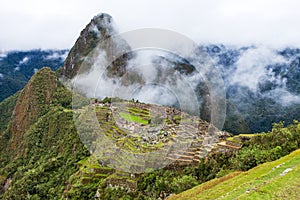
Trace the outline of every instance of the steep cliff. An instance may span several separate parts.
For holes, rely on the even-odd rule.
[[[82,30],[79,37],[74,45],[70,51],[68,56],[65,61],[63,68],[63,76],[66,78],[71,79],[75,77],[79,71],[82,63],[93,50],[97,47],[97,51],[101,51],[105,52],[106,60],[114,60],[112,64],[110,65],[112,74],[117,75],[122,75],[125,71],[127,61],[132,57],[132,53],[125,53],[130,50],[129,45],[124,41],[117,40],[112,36],[118,34],[114,26],[113,20],[111,16],[107,14],[99,14],[93,18],[89,24]],[[118,53],[122,55],[118,58],[111,58]],[[83,71],[88,71],[91,66],[87,66],[87,68]],[[124,52],[124,54],[121,53]]]

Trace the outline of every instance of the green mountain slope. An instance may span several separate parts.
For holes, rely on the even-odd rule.
[[[62,194],[69,176],[78,170],[77,162],[86,157],[89,154],[80,141],[73,123],[73,114],[69,109],[71,106],[71,94],[58,80],[54,72],[47,68],[43,68],[33,76],[25,88],[19,95],[10,122],[6,124],[7,128],[0,136],[1,140],[4,144],[0,150],[1,165],[0,172],[0,185],[2,185],[0,192],[0,199],[56,199],[60,198]],[[11,112],[9,108],[7,114]],[[12,105],[15,102],[11,101]]]
[[[7,127],[12,115],[14,108],[16,104],[17,99],[19,95],[19,92],[9,97],[1,102],[0,103],[0,114],[1,112],[0,119],[0,133],[4,131]]]
[[[16,93],[16,94],[6,99],[0,103],[0,114],[1,112],[0,119],[0,152],[3,152],[7,147],[9,139],[9,133],[7,129],[9,125],[14,108],[16,104],[17,99],[19,95],[19,93]],[[5,160],[7,155],[2,155],[1,153],[0,162],[0,168],[4,166],[5,165],[4,160]]]
[[[278,160],[262,164],[246,172],[234,172],[224,177],[212,180],[180,194],[171,197],[167,200],[206,199],[278,199],[299,199],[300,191],[299,189],[300,185],[300,150],[296,150],[290,154]]]

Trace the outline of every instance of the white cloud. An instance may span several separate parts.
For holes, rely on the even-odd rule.
[[[29,57],[25,56],[19,63],[19,65],[21,65],[27,63],[29,59]]]
[[[243,45],[251,43],[271,45],[289,45],[300,46],[300,13],[298,10],[300,3],[298,0],[276,0],[278,1],[264,0],[241,1],[237,0],[214,0],[208,1],[186,0],[185,1],[179,0],[170,1],[164,0],[128,0],[124,1],[120,0],[113,0],[109,1],[99,0],[92,0],[88,1],[80,0],[67,0],[63,1],[55,0],[47,0],[43,1],[33,0],[24,1],[18,0],[0,1],[0,23],[1,29],[0,44],[1,48],[6,50],[17,49],[48,48],[71,48],[75,42],[80,32],[95,14],[105,12],[113,16],[120,31],[127,31],[139,28],[151,27],[168,29],[179,32],[186,35],[199,42],[203,42],[233,44]]]
[[[78,91],[89,97],[96,97],[101,99],[107,96],[115,96],[129,100],[133,98],[143,102],[164,105],[173,105],[178,102],[183,110],[197,113],[198,106],[196,95],[192,86],[193,81],[200,81],[192,77],[184,75],[181,75],[174,70],[170,63],[163,61],[158,65],[153,65],[153,58],[159,52],[151,50],[145,50],[141,51],[138,51],[135,58],[128,63],[126,74],[118,78],[109,78],[106,71],[107,61],[106,52],[97,52],[97,54],[91,54],[88,60],[92,60],[93,62],[92,68],[87,72],[81,74],[80,72],[72,81],[72,85]],[[134,82],[126,82],[131,79]]]
[[[244,52],[239,59],[236,64],[237,68],[232,77],[232,83],[234,84],[236,83],[248,87],[254,91],[256,91],[258,84],[260,80],[268,75],[269,71],[267,71],[266,66],[271,65],[278,63],[285,63],[286,61],[283,57],[279,55],[272,49],[264,47],[258,47],[256,48],[251,48]]]
[[[92,32],[97,33],[95,34],[99,37],[101,33],[100,32],[96,25],[92,25],[89,29],[89,32]]]
[[[69,52],[68,51],[62,54],[61,53],[55,52],[52,54],[47,56],[46,59],[52,60],[53,59],[58,59],[65,60]]]
[[[269,68],[269,66],[289,66],[295,58],[291,59],[281,56],[276,50],[262,46],[258,47],[253,47],[248,49],[243,52],[237,62],[232,67],[237,68],[230,73],[232,74],[228,74],[229,84],[236,84],[240,86],[244,86],[248,87],[251,91],[257,94],[261,97],[265,97],[270,98],[284,106],[289,106],[296,103],[300,103],[300,96],[289,92],[286,85],[287,79],[284,74],[286,69],[282,68],[283,71],[279,74],[276,75],[274,71],[275,68]],[[272,89],[262,92],[261,91],[260,84],[265,82],[273,83]],[[236,97],[230,97],[233,99]],[[238,96],[242,96],[241,94]]]
[[[272,91],[268,94],[271,98],[280,103],[284,106],[289,106],[293,104],[299,104],[300,102],[300,96],[299,96],[292,94],[286,90],[281,88],[276,88],[276,89]]]
[[[7,53],[3,52],[0,51],[0,61],[4,59],[2,58],[5,58],[7,55]]]
[[[0,74],[0,78],[3,78],[4,76],[1,72]]]

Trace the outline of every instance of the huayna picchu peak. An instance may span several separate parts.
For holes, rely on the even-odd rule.
[[[65,78],[70,79],[74,78],[80,72],[79,70],[83,62],[94,49],[98,47],[97,51],[104,51],[107,60],[111,60],[112,54],[117,54],[117,52],[121,50],[125,52],[130,51],[130,47],[124,40],[120,41],[115,41],[113,38],[114,35],[118,34],[115,28],[115,25],[111,16],[107,14],[99,14],[93,18],[89,24],[81,31],[80,35],[65,61],[63,68],[63,74]],[[115,73],[124,71],[123,67],[124,68],[128,59],[133,56],[130,54],[125,54],[120,58],[116,59],[112,65],[112,72]],[[84,71],[89,71],[91,66],[87,65]],[[122,48],[118,47],[122,45]]]

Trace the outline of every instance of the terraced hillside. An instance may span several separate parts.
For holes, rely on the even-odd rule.
[[[147,168],[161,168],[157,165],[166,166],[174,162],[177,165],[186,165],[199,163],[202,158],[215,147],[220,140],[229,137],[227,133],[218,130],[198,117],[189,115],[176,109],[162,106],[146,104],[132,101],[116,100],[107,99],[103,101],[96,102],[74,111],[79,115],[77,125],[83,134],[81,136],[83,141],[89,148],[91,152],[99,157],[99,162],[105,165],[109,164],[125,171],[143,172]],[[124,165],[128,167],[120,167]]]
[[[192,200],[201,199],[299,199],[300,191],[299,189],[300,185],[300,150],[296,150],[290,154],[278,160],[260,165],[246,172],[234,172],[224,177],[212,180],[180,194],[172,196],[167,200],[184,200],[188,199]]]

